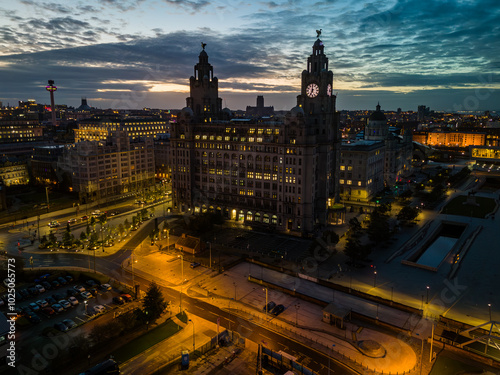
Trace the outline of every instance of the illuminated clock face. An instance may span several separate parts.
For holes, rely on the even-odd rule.
[[[308,97],[313,98],[317,96],[319,92],[319,88],[317,84],[313,83],[312,83],[308,85],[306,89],[306,93]]]
[[[327,95],[330,96],[332,95],[332,88],[331,84],[328,84],[327,89]]]

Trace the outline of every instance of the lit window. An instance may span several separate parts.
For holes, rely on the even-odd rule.
[[[347,185],[352,185],[352,180],[347,180]]]
[[[361,181],[358,181],[358,186],[361,186]]]
[[[339,182],[339,184],[343,184],[346,182],[342,179],[340,179]]]
[[[343,165],[341,165],[340,168],[341,171],[344,171],[345,170],[345,166]]]

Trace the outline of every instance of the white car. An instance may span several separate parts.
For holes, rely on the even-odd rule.
[[[101,286],[100,286],[102,290],[107,291],[111,290],[112,288],[110,284],[104,283],[106,284],[101,284]]]
[[[36,286],[35,284],[35,288],[39,291],[37,292],[41,293],[45,292],[45,288],[42,285],[38,284]]]
[[[58,305],[59,304],[65,309],[67,309],[72,306],[70,302],[66,300],[63,299],[63,300],[58,301]]]
[[[106,310],[104,306],[102,305],[98,305],[94,306],[94,311],[97,313],[102,313]]]
[[[85,291],[85,288],[84,287],[80,285],[77,285],[73,287],[73,289],[80,293]]]
[[[79,304],[79,303],[78,299],[72,296],[70,298],[69,296],[67,300],[71,305],[75,306]]]

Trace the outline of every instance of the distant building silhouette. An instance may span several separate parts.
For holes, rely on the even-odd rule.
[[[247,106],[246,109],[246,116],[249,117],[258,117],[273,116],[274,114],[274,107],[272,106],[265,107],[264,104],[264,97],[262,96],[257,96],[256,107],[251,106]]]

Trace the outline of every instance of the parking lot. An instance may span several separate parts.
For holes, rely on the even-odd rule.
[[[65,332],[72,330],[76,330],[86,322],[119,306],[123,306],[132,298],[128,295],[123,298],[119,296],[124,293],[105,284],[100,285],[98,281],[82,275],[77,282],[68,274],[59,276],[46,274],[31,284],[20,285],[16,287],[17,296],[16,309],[18,313],[17,324],[18,330],[15,338],[22,344],[31,337],[50,334],[56,331]],[[6,303],[0,309],[6,313]]]

